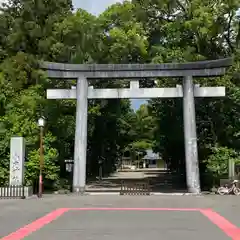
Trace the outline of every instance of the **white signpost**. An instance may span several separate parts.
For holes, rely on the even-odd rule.
[[[10,158],[9,179],[9,184],[0,188],[0,198],[25,198],[30,196],[34,193],[33,192],[32,186],[25,186],[24,182],[25,164],[25,139],[22,137],[12,137],[10,143]]]
[[[24,174],[25,166],[24,168],[25,158],[25,141],[23,137],[13,137],[11,138],[10,149],[10,175],[9,184],[13,186],[23,186],[24,184]]]

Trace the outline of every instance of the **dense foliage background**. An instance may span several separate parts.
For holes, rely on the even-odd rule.
[[[9,145],[11,136],[25,136],[27,144],[26,181],[29,185],[37,179],[39,168],[39,129],[36,121],[42,115],[47,118],[44,143],[45,151],[45,174],[49,187],[58,187],[66,176],[64,169],[64,160],[73,158],[75,119],[75,101],[55,101],[46,100],[46,88],[70,87],[76,83],[72,81],[50,81],[38,67],[37,60],[77,63],[144,63],[181,62],[221,58],[229,56],[235,56],[234,65],[224,77],[209,79],[196,79],[196,82],[204,86],[222,85],[227,87],[227,97],[220,99],[196,99],[199,153],[202,174],[208,173],[217,178],[226,172],[227,161],[230,157],[239,163],[240,135],[240,64],[239,59],[240,19],[237,13],[240,6],[240,0],[134,0],[113,5],[97,17],[81,9],[73,13],[71,0],[10,0],[1,8],[0,16],[0,183],[5,183],[8,179],[9,157]],[[113,170],[120,157],[126,149],[144,150],[151,147],[162,154],[172,171],[184,171],[184,156],[182,112],[182,100],[168,100],[156,99],[150,101],[135,113],[131,108],[130,100],[89,101],[88,148],[88,177],[98,175],[98,161],[101,156],[104,160],[104,173],[108,174]],[[116,83],[109,80],[100,85],[96,82],[92,83],[97,87],[124,87],[128,83],[123,80]],[[181,80],[162,78],[157,81],[158,86],[175,86]],[[148,81],[143,79],[140,86],[149,87],[154,86],[154,79]]]

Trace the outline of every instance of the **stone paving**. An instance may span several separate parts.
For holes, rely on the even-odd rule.
[[[47,239],[60,239],[76,240],[74,239],[95,240],[122,239],[127,240],[136,237],[140,240],[145,239],[153,240],[158,239],[168,240],[183,239],[214,239],[223,240],[229,239],[240,240],[240,198],[235,196],[145,196],[116,196],[104,195],[100,196],[54,195],[45,195],[43,199],[38,199],[34,198],[25,200],[0,200],[0,240],[7,240],[28,239],[32,240]],[[217,219],[223,227],[233,233],[232,236],[228,236],[217,226],[211,222],[208,218],[198,211],[190,211],[193,209],[211,209],[230,222],[225,222],[221,219]],[[57,219],[56,208],[62,211]],[[27,225],[31,225],[19,231],[18,229]],[[136,208],[130,210],[122,208]],[[102,211],[98,208],[106,208]],[[8,234],[15,232],[15,235]],[[188,211],[182,211],[183,208]],[[41,218],[47,214],[47,217]],[[29,231],[29,235],[25,233]]]

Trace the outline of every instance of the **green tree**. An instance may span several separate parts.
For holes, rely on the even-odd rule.
[[[72,4],[70,0],[49,1],[41,0],[11,0],[6,3],[4,3],[1,12],[1,18],[3,27],[1,36],[2,49],[4,49],[7,53],[7,55],[14,55],[20,51],[47,59],[51,59],[51,56],[49,56],[49,51],[52,44],[54,40],[52,33],[55,24],[63,20],[67,15],[71,14]]]
[[[51,133],[49,133],[49,132],[45,134],[44,141],[44,167],[43,171],[44,185],[48,187],[56,187],[59,179],[59,174],[60,166],[58,166],[58,153],[57,149],[51,147],[52,143],[56,140],[56,137],[53,137]],[[31,151],[30,151],[28,155],[28,160],[26,163],[26,173],[25,178],[26,184],[31,186],[38,180],[39,174],[39,157],[40,159],[39,149],[35,149]]]
[[[2,183],[8,181],[9,157],[9,150],[10,138],[13,136],[22,136],[26,139],[28,166],[38,168],[36,154],[39,145],[38,143],[39,129],[36,123],[38,118],[42,115],[44,115],[47,108],[47,102],[45,98],[45,88],[48,84],[48,80],[42,71],[39,70],[37,60],[42,58],[49,59],[46,55],[49,51],[50,44],[48,39],[53,39],[52,31],[54,26],[58,21],[62,21],[64,17],[71,13],[71,4],[67,1],[63,1],[53,2],[49,5],[46,1],[16,1],[10,1],[2,7],[0,15],[1,21],[0,40],[1,58],[2,62],[0,66],[0,83],[1,87],[0,98],[0,125],[1,131],[0,148],[1,153],[0,157],[1,179]],[[58,154],[57,149],[49,145],[46,157],[53,161],[50,165],[46,164],[46,178],[52,179],[54,175],[56,181],[59,177],[54,173],[57,173],[57,163],[54,156]],[[33,176],[37,174],[36,171],[31,173],[27,172],[27,176]],[[34,169],[29,168],[30,172]],[[27,181],[31,180],[27,177]]]

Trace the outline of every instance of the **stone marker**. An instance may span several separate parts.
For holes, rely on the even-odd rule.
[[[229,179],[233,180],[234,178],[235,180],[235,163],[234,159],[230,158],[229,157],[228,164],[228,175]]]
[[[24,198],[29,197],[33,194],[33,190],[32,186],[24,186],[24,182],[25,162],[25,139],[22,137],[13,137],[11,138],[10,147],[10,159],[9,180],[9,184],[0,188],[0,199],[3,198]]]
[[[24,172],[25,166],[24,168],[25,158],[25,139],[22,137],[13,137],[11,138],[10,149],[10,175],[9,184],[12,185],[19,186],[23,186],[24,184]]]

